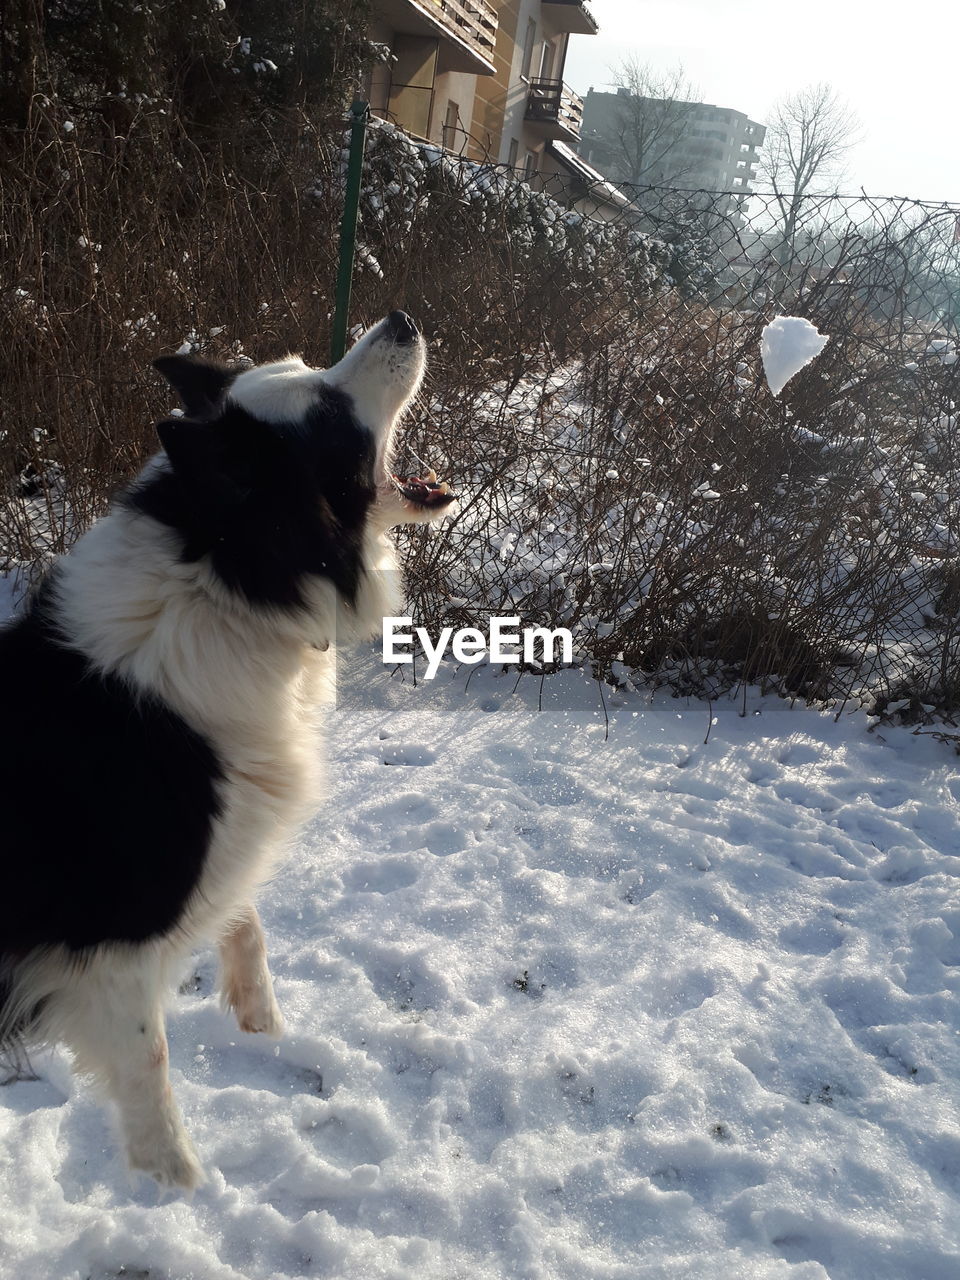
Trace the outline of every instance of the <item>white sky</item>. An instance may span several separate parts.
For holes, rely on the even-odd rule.
[[[756,121],[766,124],[771,105],[783,94],[820,80],[829,81],[848,101],[863,122],[862,141],[848,158],[846,190],[960,202],[960,0],[916,0],[911,4],[889,0],[791,0],[587,0],[602,29],[597,37],[572,36],[564,79],[581,95],[591,88],[610,90],[615,82],[614,69],[624,56],[633,55],[661,70],[681,64],[689,79],[700,89],[699,100],[745,112]]]

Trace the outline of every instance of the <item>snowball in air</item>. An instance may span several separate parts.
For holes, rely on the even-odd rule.
[[[819,354],[829,340],[829,336],[821,334],[814,325],[804,318],[788,316],[779,316],[764,327],[761,339],[761,356],[767,383],[773,395],[778,396],[788,381]]]

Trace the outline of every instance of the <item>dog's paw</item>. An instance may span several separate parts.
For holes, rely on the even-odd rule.
[[[265,1034],[279,1039],[284,1033],[284,1022],[270,984],[253,986],[235,986],[223,992],[223,1005],[234,1012],[239,1028],[244,1032]]]
[[[281,1038],[285,1030],[284,1020],[276,1003],[273,999],[269,1008],[247,1010],[242,1014],[238,1009],[237,1014],[238,1025],[242,1031],[252,1033],[261,1033],[274,1038]]]
[[[184,1134],[164,1144],[150,1144],[142,1143],[128,1147],[127,1155],[130,1169],[150,1175],[163,1189],[192,1191],[205,1182],[205,1175],[189,1139]]]

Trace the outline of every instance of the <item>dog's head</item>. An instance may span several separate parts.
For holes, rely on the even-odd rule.
[[[206,561],[219,580],[254,606],[305,607],[316,595],[317,579],[333,585],[341,599],[353,607],[373,564],[376,534],[395,524],[433,520],[449,506],[454,496],[433,475],[398,478],[393,471],[393,443],[398,421],[419,387],[425,367],[424,341],[416,325],[404,312],[395,311],[368,331],[338,364],[327,370],[311,369],[297,356],[241,371],[187,356],[163,356],[154,364],[181,396],[185,415],[168,419],[157,428],[165,456],[134,489],[130,502],[180,534],[183,561]]]

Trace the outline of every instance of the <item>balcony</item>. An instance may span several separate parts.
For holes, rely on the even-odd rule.
[[[584,106],[582,98],[560,80],[535,79],[530,82],[530,86],[525,121],[544,137],[569,143],[576,144],[580,142]]]
[[[493,60],[498,27],[497,11],[489,0],[374,0],[372,8],[375,14],[391,26],[396,33],[437,38],[443,43],[443,69],[491,76],[495,69]]]
[[[595,35],[600,31],[598,24],[586,3],[581,0],[543,0],[542,7],[543,14],[555,31],[561,33]]]

